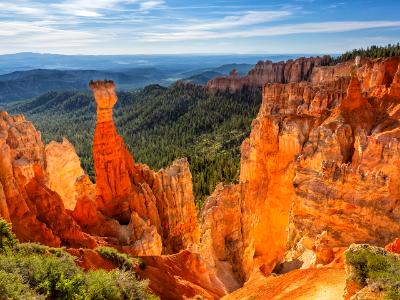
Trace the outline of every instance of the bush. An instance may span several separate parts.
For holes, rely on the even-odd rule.
[[[131,258],[128,254],[118,252],[116,249],[109,247],[98,247],[96,250],[102,257],[110,261],[123,270],[128,270],[141,263],[139,259],[135,259]]]
[[[148,286],[148,281],[138,281],[133,272],[129,272],[118,270],[107,272],[103,270],[99,270],[94,272],[90,272],[87,277],[87,283],[88,289],[86,295],[87,299],[99,300],[108,299],[131,299],[133,300],[146,299],[150,300],[159,298],[152,295],[147,292]]]
[[[10,274],[0,270],[0,300],[8,300],[31,299],[35,298],[36,299],[40,299],[38,295],[32,291],[30,289],[29,285],[25,284],[20,276],[14,274]]]
[[[353,273],[351,274],[351,278],[361,285],[372,285],[377,286],[382,290],[383,290],[387,299],[400,300],[400,256],[389,253],[382,248],[374,247],[367,245],[352,245],[346,252],[346,263],[351,265],[353,268]]]
[[[11,226],[3,219],[0,218],[0,252],[8,249],[14,247],[17,241],[14,235],[11,230]]]

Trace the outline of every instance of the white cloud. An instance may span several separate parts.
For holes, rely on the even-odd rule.
[[[22,34],[31,33],[46,33],[50,31],[48,28],[36,25],[35,23],[25,22],[6,22],[0,21],[0,36],[14,36]]]
[[[163,6],[165,3],[165,1],[159,0],[161,1],[153,0],[151,1],[145,1],[140,3],[139,6],[139,11],[149,11],[149,10],[157,8]]]
[[[251,25],[260,24],[278,20],[292,15],[291,11],[286,11],[251,11],[243,15],[233,16],[228,16],[216,21],[202,22],[202,24],[198,24],[190,25],[185,29],[188,30],[219,30]]]
[[[43,14],[43,10],[38,7],[33,6],[28,3],[29,2],[21,1],[18,1],[14,2],[0,2],[0,11],[4,13],[5,12],[23,15],[38,16]]]
[[[84,17],[99,17],[103,16],[103,15],[95,11],[85,10],[75,10],[74,13],[75,16]]]
[[[202,40],[228,38],[243,38],[258,37],[275,36],[295,34],[332,32],[343,32],[377,28],[400,27],[400,21],[349,21],[345,22],[329,22],[307,23],[284,25],[272,26],[265,28],[254,28],[246,30],[236,31],[225,31],[221,32],[204,30],[198,30],[192,31],[188,30],[184,30],[172,32],[151,32],[143,33],[143,37],[148,41],[174,41],[197,40]]]

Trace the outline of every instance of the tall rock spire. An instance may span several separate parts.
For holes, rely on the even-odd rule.
[[[132,234],[147,230],[152,235],[152,239],[134,236],[133,240],[141,240],[140,247],[147,250],[140,252],[147,255],[158,253],[158,240],[163,240],[163,253],[176,253],[190,245],[198,242],[199,237],[193,193],[192,180],[187,159],[176,160],[172,166],[157,173],[151,170],[148,166],[141,164],[135,164],[134,160],[125,145],[122,137],[118,135],[112,116],[112,110],[117,101],[114,82],[110,81],[90,81],[90,87],[94,93],[97,110],[97,122],[94,135],[93,154],[96,179],[96,203],[98,208],[104,215],[118,220],[121,225],[129,225]]]
[[[114,199],[126,196],[131,192],[131,182],[129,172],[133,170],[134,166],[134,162],[132,157],[128,152],[121,137],[117,133],[115,125],[113,121],[112,110],[117,101],[117,97],[115,93],[115,86],[113,81],[90,81],[90,87],[93,91],[96,103],[97,117],[97,122],[95,130],[93,146],[94,167],[96,178],[96,187],[97,203],[100,210],[106,215],[111,216],[117,213],[118,204]]]

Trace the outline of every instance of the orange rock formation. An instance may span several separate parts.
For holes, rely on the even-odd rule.
[[[95,201],[84,195],[79,201],[73,214],[80,224],[86,228],[89,233],[116,239],[123,249],[130,248],[131,252],[137,255],[155,255],[176,253],[199,241],[199,235],[192,186],[191,173],[186,159],[176,160],[172,166],[157,173],[151,170],[145,165],[135,163],[133,158],[127,149],[121,136],[118,135],[112,117],[112,109],[117,101],[113,81],[98,81],[89,83],[95,95],[97,110],[97,122],[95,130],[93,152],[96,180],[96,196]]]
[[[144,256],[147,269],[137,271],[143,278],[149,278],[151,288],[166,299],[182,299],[200,294],[207,299],[219,298],[245,284],[243,288],[231,295],[231,299],[238,299],[247,293],[259,296],[301,296],[320,295],[324,285],[337,292],[343,278],[343,250],[352,243],[369,243],[382,247],[398,237],[400,213],[400,172],[398,167],[400,160],[400,57],[372,60],[362,59],[333,66],[326,66],[328,58],[303,59],[277,64],[261,64],[244,79],[233,73],[228,81],[213,81],[209,88],[234,90],[247,86],[258,86],[265,82],[262,104],[258,116],[253,122],[250,137],[243,142],[239,184],[233,185],[219,185],[207,201],[201,214],[201,231],[197,223],[189,166],[186,159],[177,160],[169,168],[155,172],[145,165],[136,163],[118,134],[112,116],[112,109],[117,100],[112,81],[91,82],[97,106],[97,121],[94,139],[96,186],[84,175],[71,145],[65,141],[44,146],[38,132],[22,117],[0,113],[0,216],[13,223],[13,230],[21,241],[37,241],[47,245],[92,248],[99,244],[107,244],[127,253]],[[82,266],[89,268],[92,264],[112,268],[90,251],[71,250],[73,254],[82,257]],[[399,244],[396,240],[387,249],[396,252]],[[288,273],[276,278],[267,276],[272,272]],[[288,280],[294,284],[289,289],[283,288]],[[322,288],[312,290],[314,283]],[[296,270],[315,267],[323,269]]]
[[[63,201],[57,193],[50,190],[46,184],[45,167],[47,163],[45,149],[40,137],[40,133],[36,131],[31,123],[26,121],[23,116],[11,116],[1,111],[0,116],[0,184],[1,188],[0,197],[1,216],[13,223],[13,229],[20,241],[34,241],[53,246],[65,245],[70,246],[79,246],[91,248],[96,245],[95,240],[82,232],[80,228],[66,210]]]
[[[316,269],[298,270],[276,277],[274,276],[266,277],[262,274],[257,274],[242,288],[222,298],[224,300],[233,300],[252,299],[257,300],[274,299],[319,300],[337,300],[343,298],[343,293],[346,283],[346,275],[344,269],[336,269],[324,268],[322,269]]]
[[[62,143],[52,142],[45,147],[46,167],[46,185],[52,190],[59,194],[64,203],[65,208],[71,210],[75,208],[77,197],[77,184],[81,177],[85,175],[84,171],[81,167],[79,157],[78,157],[72,144],[68,140],[63,139]]]
[[[289,83],[267,83],[264,88],[262,105],[257,119],[253,121],[251,136],[242,145],[240,182],[237,186],[218,187],[215,193],[208,199],[203,212],[203,234],[202,241],[211,247],[215,260],[229,262],[233,270],[245,281],[260,269],[266,275],[272,271],[277,262],[282,261],[287,250],[295,246],[302,236],[316,240],[321,233],[326,231],[330,238],[314,247],[316,263],[326,264],[335,258],[334,247],[347,247],[352,243],[368,243],[383,246],[396,237],[400,229],[399,183],[399,113],[400,95],[398,88],[400,58],[371,60],[363,60],[356,66],[350,62],[337,66],[315,67],[309,82]],[[230,227],[221,226],[221,220],[229,220]]]

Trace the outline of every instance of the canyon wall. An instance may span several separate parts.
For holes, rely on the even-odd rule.
[[[247,75],[240,77],[234,69],[229,76],[223,77],[218,77],[211,80],[207,83],[208,89],[213,92],[219,91],[223,92],[228,91],[233,93],[245,87],[251,88],[252,87],[262,87],[267,83],[290,83],[310,80],[314,76],[313,72],[316,67],[328,65],[331,61],[330,56],[323,56],[325,57],[300,58],[293,60],[283,61],[275,63],[271,61],[259,61],[252,70],[249,71]]]
[[[242,145],[240,180],[239,185],[219,186],[212,196],[208,198],[202,213],[202,241],[213,255],[217,266],[220,262],[229,263],[238,277],[245,281],[258,271],[269,275],[278,262],[282,262],[290,249],[296,249],[298,242],[303,242],[307,239],[317,244],[319,239],[324,238],[319,247],[324,250],[324,264],[332,262],[334,247],[346,247],[353,243],[370,243],[381,247],[396,237],[400,229],[400,222],[399,141],[400,137],[399,120],[400,95],[399,91],[400,57],[344,63],[337,66],[324,66],[315,68],[312,76],[307,81],[292,83],[267,83],[264,87],[262,104],[257,118],[253,121],[251,135]],[[221,226],[222,220],[229,220],[229,227]]]

